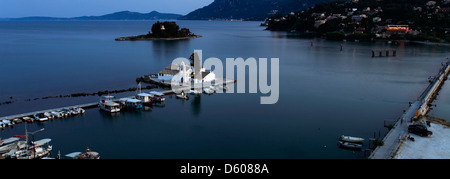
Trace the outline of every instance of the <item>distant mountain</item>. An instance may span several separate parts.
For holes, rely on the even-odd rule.
[[[209,5],[194,11],[185,16],[184,16],[179,19],[186,20],[227,20],[231,19],[252,20],[264,20],[268,17],[277,13],[286,14],[292,12],[297,12],[312,6],[319,2],[329,1],[327,0],[216,0]]]
[[[110,14],[99,16],[87,16],[68,18],[43,17],[36,16],[32,17],[17,18],[9,19],[10,20],[63,20],[150,20],[171,19],[177,19],[181,17],[182,17],[182,15],[166,13],[160,13],[156,11],[153,11],[149,13],[142,13],[126,11],[120,11],[122,12],[118,12]]]

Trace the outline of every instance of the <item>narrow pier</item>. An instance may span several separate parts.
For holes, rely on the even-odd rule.
[[[2,117],[0,117],[0,121],[5,120],[9,120],[11,121],[18,118],[29,117],[33,117],[34,114],[55,111],[60,111],[64,109],[80,108],[87,109],[97,108],[98,106],[98,102],[94,102],[92,103],[91,103],[76,105],[65,107],[44,110],[31,112],[13,115]],[[209,85],[204,85],[200,88],[208,88],[212,86],[216,87],[219,86],[224,85],[231,84],[236,82],[236,80],[226,79],[217,79],[215,84]],[[159,91],[166,95],[176,94],[171,90],[167,90],[163,91]],[[181,87],[180,90],[183,91],[188,91],[195,88],[185,86],[187,87]],[[127,98],[133,98],[134,96],[130,97]]]
[[[397,54],[397,49],[373,49],[372,52],[372,57],[377,57],[375,56],[381,57],[385,57],[383,56],[387,57],[391,56],[391,53],[394,58]]]
[[[437,93],[439,92],[440,88],[444,83],[448,76],[450,71],[450,61],[442,64],[443,66],[439,73],[418,99],[415,103],[411,103],[410,107],[396,123],[393,129],[390,130],[383,140],[384,144],[383,146],[378,146],[372,153],[369,157],[369,159],[392,159],[400,146],[401,142],[407,136],[408,132],[409,121],[413,118],[421,115],[425,115],[429,112],[430,108],[430,104],[434,98]]]

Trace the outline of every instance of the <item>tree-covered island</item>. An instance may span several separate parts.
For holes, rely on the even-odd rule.
[[[196,35],[186,28],[181,28],[175,23],[177,22],[169,22],[167,21],[163,22],[159,22],[159,21],[152,25],[151,31],[148,34],[135,36],[124,37],[120,37],[115,39],[117,41],[128,41],[149,40],[182,40],[186,39],[202,37],[203,36],[197,35]]]
[[[369,41],[378,39],[397,40],[427,41],[445,43],[450,43],[450,0],[344,0],[321,3],[317,4],[313,7],[301,12],[293,12],[287,15],[278,14],[267,19],[267,30],[293,32],[296,34],[324,37],[330,40],[354,40]]]

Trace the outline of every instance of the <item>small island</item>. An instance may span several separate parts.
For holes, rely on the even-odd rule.
[[[144,40],[148,41],[155,40],[182,40],[203,37],[200,35],[196,35],[186,28],[181,28],[174,22],[169,22],[167,21],[163,22],[159,22],[159,21],[152,25],[151,32],[147,33],[149,34],[143,35],[125,37],[121,37],[114,39],[117,41],[137,41]]]

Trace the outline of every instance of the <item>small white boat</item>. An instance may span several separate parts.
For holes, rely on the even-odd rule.
[[[353,143],[349,142],[339,141],[339,146],[345,148],[351,149],[355,149],[358,150],[362,148],[362,144]]]
[[[76,107],[78,108],[74,108],[81,114],[84,114],[85,113],[85,109],[84,109],[80,107]]]
[[[44,115],[49,119],[53,119],[54,117],[51,112],[45,112]]]
[[[72,115],[72,111],[69,109],[62,109],[61,112],[64,117],[68,117]]]
[[[100,159],[99,153],[94,151],[91,151],[88,147],[85,152],[85,153],[78,152],[74,152],[66,155],[64,156],[74,159]]]
[[[47,121],[48,119],[45,115],[44,113],[36,113],[35,115],[34,113],[34,117],[37,121],[44,122],[42,121]]]
[[[343,135],[338,139],[345,142],[358,143],[363,143],[365,139],[363,138],[349,136],[345,136]]]
[[[71,114],[73,115],[77,115],[85,113],[85,110],[81,108],[77,107],[76,107],[72,109],[71,110]]]
[[[189,99],[188,95],[187,97],[183,91],[180,95],[176,95],[177,98],[187,100]]]
[[[50,113],[52,114],[52,115],[57,118],[62,118],[64,115],[63,116],[62,112],[58,112],[54,111]]]
[[[13,118],[13,122],[16,124],[22,123],[23,122],[22,119],[18,118],[14,119]]]
[[[203,91],[205,94],[212,94],[215,92],[210,88],[204,88]]]
[[[23,117],[23,119],[25,122],[30,123],[34,122],[34,119],[30,117]]]
[[[7,120],[3,120],[2,122],[3,122],[5,126],[12,126],[13,125],[11,121]]]

